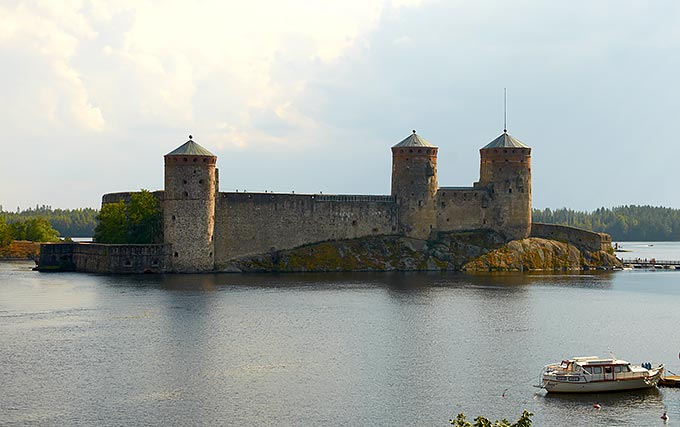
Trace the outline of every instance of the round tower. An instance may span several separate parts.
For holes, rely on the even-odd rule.
[[[505,130],[502,134],[484,147],[480,149],[480,180],[478,186],[486,187],[490,194],[490,215],[486,216],[490,220],[489,227],[504,234],[509,239],[521,239],[529,236],[531,229],[532,190],[531,185],[531,148],[510,135]]]
[[[399,232],[407,236],[422,239],[427,239],[436,223],[435,199],[438,187],[437,174],[437,156],[438,148],[419,136],[414,129],[411,135],[392,147],[392,157],[393,161],[391,194],[396,197],[398,209]]]
[[[165,183],[163,217],[165,244],[172,244],[172,268],[174,272],[205,272],[214,270],[214,247],[213,238],[214,228],[215,198],[217,190],[216,156],[195,142],[190,134],[187,142],[165,156]]]

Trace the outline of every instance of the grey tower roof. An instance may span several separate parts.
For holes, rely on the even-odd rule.
[[[414,129],[411,135],[392,147],[392,148],[411,147],[436,147],[418,135]]]
[[[166,155],[191,155],[206,156],[210,156],[214,157],[215,155],[194,141],[193,140],[191,135],[189,135],[189,141],[188,141],[176,149]]]
[[[496,148],[531,148],[526,145],[520,141],[510,135],[506,132],[505,132],[485,146],[484,145],[483,149]]]

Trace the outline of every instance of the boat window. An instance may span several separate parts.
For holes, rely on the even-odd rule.
[[[596,374],[601,374],[602,372],[602,367],[593,367],[592,370],[593,368],[593,373]]]
[[[590,367],[585,367],[584,365],[583,370],[589,374],[592,374],[593,373]]]
[[[606,366],[605,369],[605,373],[607,374],[611,374],[612,372],[612,366]]]
[[[614,372],[619,373],[621,372],[621,366],[614,366]]]

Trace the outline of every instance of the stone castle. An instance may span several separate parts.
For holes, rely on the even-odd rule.
[[[530,148],[505,132],[480,150],[480,179],[471,187],[439,187],[437,176],[437,148],[414,132],[392,148],[392,187],[390,196],[219,192],[217,157],[191,139],[165,156],[165,189],[161,195],[165,243],[172,246],[171,271],[180,272],[218,271],[231,260],[246,256],[288,249],[307,244],[331,240],[352,239],[376,235],[401,235],[418,239],[429,239],[433,233],[477,229],[489,229],[502,233],[508,240],[521,239],[529,236],[531,227],[531,181]],[[103,202],[121,200],[120,194],[104,195]]]
[[[441,234],[461,232],[490,232],[507,242],[532,236],[568,242],[597,251],[605,249],[610,241],[607,235],[557,226],[535,224],[532,230],[531,148],[504,132],[480,150],[480,179],[469,187],[440,187],[437,178],[437,148],[414,132],[392,147],[391,195],[345,195],[220,192],[216,156],[189,137],[187,142],[165,156],[165,190],[155,192],[163,214],[163,244],[145,245],[62,244],[42,248],[40,263],[47,269],[65,265],[75,270],[110,273],[133,272],[168,272],[185,273],[230,271],[235,261],[265,254],[275,260],[280,252],[316,244],[374,237],[391,236],[419,241],[436,241]],[[129,200],[132,193],[111,193],[103,196],[102,204]]]

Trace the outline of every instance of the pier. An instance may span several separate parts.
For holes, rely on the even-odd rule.
[[[664,260],[648,259],[636,258],[628,259],[620,258],[624,266],[635,268],[660,269],[676,269],[680,270],[680,261],[670,260]]]
[[[660,379],[658,384],[659,386],[668,387],[680,387],[680,376],[673,375],[671,376],[665,376]]]

